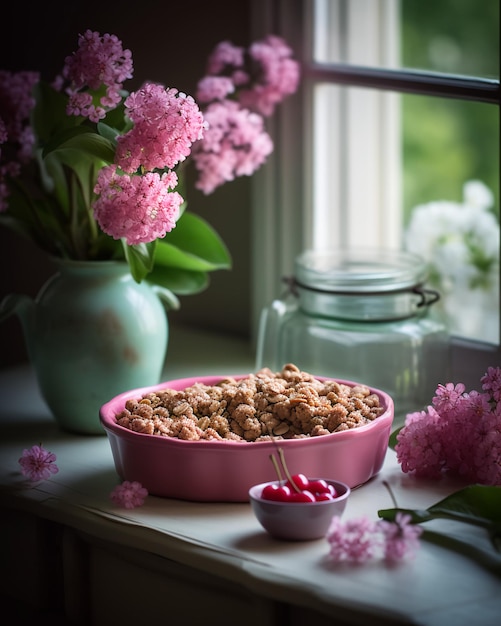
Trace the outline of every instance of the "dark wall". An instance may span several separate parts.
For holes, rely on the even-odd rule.
[[[194,95],[197,82],[204,74],[207,56],[219,41],[227,39],[238,45],[248,45],[250,41],[250,0],[202,0],[122,2],[118,3],[92,0],[49,0],[36,3],[27,9],[25,3],[13,1],[4,4],[0,21],[0,68],[14,71],[25,70],[40,71],[48,81],[61,70],[65,57],[76,49],[78,34],[87,29],[116,34],[132,52],[134,64],[134,78],[123,85],[130,91],[139,87],[144,80],[154,80]],[[249,298],[250,268],[250,178],[245,178],[226,184],[207,197],[190,186],[188,196],[191,209],[206,218],[219,232],[228,246],[234,261],[232,270],[212,273],[210,288],[201,294],[183,298],[181,310],[170,314],[170,322],[179,322],[246,335],[250,332]],[[25,293],[34,296],[52,272],[52,267],[46,257],[27,242],[0,226],[0,298],[11,292]],[[19,322],[15,317],[0,323],[0,368],[27,359]]]

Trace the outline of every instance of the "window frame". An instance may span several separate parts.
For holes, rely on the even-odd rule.
[[[275,149],[266,165],[252,179],[252,248],[254,252],[252,266],[253,337],[256,337],[260,311],[285,290],[281,280],[293,271],[295,256],[311,244],[312,226],[309,220],[312,177],[310,172],[312,159],[307,138],[312,134],[312,86],[319,81],[326,81],[345,86],[354,86],[375,89],[382,93],[389,91],[476,101],[499,105],[501,100],[499,80],[446,74],[420,70],[371,67],[358,65],[314,62],[310,53],[313,12],[313,0],[253,0],[251,11],[253,37],[261,37],[270,32],[283,36],[293,48],[296,56],[302,65],[302,80],[298,93],[283,104],[269,121],[268,129],[273,138]],[[474,387],[488,367],[501,364],[501,346],[453,336],[451,350],[452,378]],[[386,0],[372,0],[379,5]]]

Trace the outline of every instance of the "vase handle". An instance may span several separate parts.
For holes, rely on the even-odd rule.
[[[2,299],[0,303],[0,323],[13,315],[18,315],[23,321],[26,316],[27,312],[33,308],[35,302],[29,296],[20,294],[9,294]]]
[[[178,310],[180,307],[180,302],[176,295],[170,290],[166,288],[152,283],[151,288],[164,304],[168,310]]]

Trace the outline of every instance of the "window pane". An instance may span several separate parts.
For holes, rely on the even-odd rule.
[[[441,293],[440,305],[454,335],[497,344],[499,340],[499,174],[500,168],[498,107],[489,104],[421,96],[415,96],[329,84],[318,84],[314,90],[314,118],[312,138],[312,242],[315,248],[335,247],[341,244],[407,248],[428,260],[432,269],[430,286]]]
[[[404,95],[402,99],[402,114],[404,222],[407,236],[406,246],[428,259],[433,267],[433,284],[442,294],[442,305],[448,318],[452,332],[456,335],[495,343],[499,343],[499,260],[500,246],[499,223],[499,108],[493,105],[428,97]]]
[[[499,5],[499,0],[439,0],[401,0],[402,47],[402,65],[411,68],[418,68],[457,74],[475,75],[490,78],[499,78]]]
[[[399,67],[499,79],[500,56],[499,33],[499,0],[372,0],[315,0],[315,14],[314,59],[319,62],[348,63],[359,65],[385,67]]]
[[[400,248],[402,242],[401,157],[400,123],[401,96],[392,92],[319,83],[313,91],[314,105],[312,139],[312,210],[313,216],[312,243],[315,248],[337,247],[341,245]]]

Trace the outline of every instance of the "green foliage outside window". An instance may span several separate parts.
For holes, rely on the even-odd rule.
[[[491,189],[495,198],[494,212],[499,213],[499,174],[500,166],[499,143],[499,106],[489,104],[424,96],[404,95],[402,99],[403,121],[404,185],[404,204],[406,221],[412,208],[419,204],[437,200],[461,201],[464,183],[469,180],[481,180]],[[439,0],[401,0],[402,28],[401,54],[404,67],[488,78],[499,78],[499,0]]]

